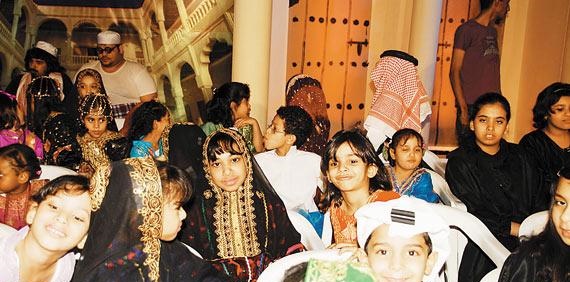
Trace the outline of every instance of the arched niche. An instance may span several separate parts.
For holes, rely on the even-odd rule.
[[[212,81],[213,88],[217,88],[223,84],[231,81],[232,59],[232,46],[225,42],[214,40],[210,47],[211,51],[209,54],[209,71]]]
[[[16,35],[16,41],[23,47],[25,47],[26,35],[26,30],[28,14],[26,10],[23,7],[21,10],[21,14],[18,20],[18,23]]]
[[[90,56],[97,56],[96,50],[97,44],[97,34],[102,30],[93,23],[89,22],[81,22],[74,27],[71,34],[71,39],[73,47],[73,55]]]
[[[195,123],[200,124],[205,114],[206,109],[204,96],[202,90],[198,87],[196,79],[196,75],[194,70],[189,64],[185,62],[180,69],[180,82],[182,89],[183,93],[185,110],[188,121],[192,121]]]
[[[60,50],[59,54],[61,54],[61,50],[67,47],[67,28],[63,22],[57,19],[46,19],[38,28],[36,41],[44,41],[48,42],[56,47]]]

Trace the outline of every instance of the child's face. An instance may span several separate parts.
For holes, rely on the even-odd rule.
[[[336,153],[336,161],[333,159],[329,160],[327,174],[328,180],[334,184],[341,192],[347,192],[362,189],[368,190],[370,178],[374,177],[376,175],[378,168],[374,165],[367,164],[357,155],[356,155],[349,144],[346,142],[340,145]]]
[[[416,169],[420,164],[423,156],[423,150],[422,145],[417,138],[412,136],[404,142],[403,141],[398,144],[395,149],[390,149],[390,155],[395,161],[397,169],[405,171],[412,171]]]
[[[552,219],[555,227],[562,240],[566,245],[570,246],[570,209],[568,205],[570,201],[570,180],[563,177],[561,177],[558,183],[554,199],[554,203],[552,209]]]
[[[8,193],[6,194],[15,193],[19,193],[22,187],[26,187],[23,185],[26,184],[29,179],[29,175],[26,173],[18,173],[12,166],[9,160],[5,159],[7,158],[0,157],[0,193]]]
[[[418,234],[408,238],[389,235],[389,225],[383,224],[372,233],[366,249],[368,257],[369,263],[374,272],[378,282],[389,281],[421,282],[424,275],[430,274],[437,257],[434,251],[428,255],[429,250],[425,240],[422,234]]]
[[[83,76],[77,86],[80,97],[81,98],[85,97],[86,96],[91,93],[100,93],[100,86],[99,82],[94,78],[96,77],[85,75],[87,76]]]
[[[31,225],[30,229],[30,233],[34,240],[40,247],[48,251],[55,252],[66,252],[77,246],[82,244],[86,238],[90,222],[90,214],[91,210],[89,193],[85,192],[78,195],[70,194],[63,192],[59,192],[54,195],[47,196],[39,205],[35,203],[29,209],[26,219],[27,223]]]
[[[266,133],[264,137],[264,146],[266,150],[271,150],[275,149],[280,148],[286,145],[286,134],[284,130],[285,126],[285,121],[277,115],[273,119],[271,125],[267,127]]]
[[[507,129],[508,122],[507,121],[507,114],[501,103],[495,103],[493,104],[488,104],[481,107],[474,120],[470,122],[470,128],[474,131],[477,145],[484,151],[487,152],[487,150],[493,151],[497,149],[504,134]]]
[[[237,191],[243,184],[246,178],[246,169],[245,160],[243,155],[233,155],[226,152],[222,154],[216,155],[216,160],[208,163],[208,170],[214,184],[223,190],[229,192]]]
[[[88,131],[88,134],[93,138],[98,138],[100,137],[106,132],[107,128],[107,118],[104,116],[100,114],[94,113],[96,112],[91,112],[90,114],[86,115],[83,121]]]
[[[165,203],[163,207],[162,218],[162,231],[160,239],[164,241],[171,241],[175,239],[182,226],[182,222],[186,217],[186,213],[179,203],[174,201],[170,201]]]
[[[561,130],[570,130],[570,96],[563,96],[555,104],[551,106],[550,112],[548,118],[548,126]]]
[[[155,130],[158,132],[162,133],[166,127],[168,127],[170,124],[170,117],[169,113],[165,113],[167,114],[160,119],[161,120],[155,121],[154,120],[153,127],[154,127],[153,130]]]
[[[251,110],[251,107],[249,103],[249,100],[245,98],[241,100],[239,104],[234,103],[233,101],[230,106],[233,112],[234,117],[234,121],[235,120],[242,118],[248,118]]]

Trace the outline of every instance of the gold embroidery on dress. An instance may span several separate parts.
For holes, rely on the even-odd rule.
[[[222,258],[241,257],[248,257],[255,256],[261,253],[260,246],[257,236],[257,228],[255,220],[254,195],[252,185],[252,162],[244,140],[240,133],[230,129],[224,129],[217,130],[229,135],[235,140],[239,147],[239,151],[246,152],[243,155],[247,173],[243,186],[234,192],[227,192],[216,186],[213,181],[209,173],[206,173],[206,177],[215,195],[216,202],[214,206],[214,226],[218,250],[218,256]],[[207,147],[214,132],[206,140],[203,148],[203,161],[206,168],[208,167]]]
[[[108,164],[102,166],[96,170],[91,179],[89,191],[91,200],[91,207],[92,211],[97,211],[100,207],[106,192],[107,187],[111,170],[110,165]]]
[[[78,136],[77,140],[81,148],[83,160],[89,164],[93,170],[97,170],[100,166],[106,166],[110,164],[110,160],[108,156],[105,151],[105,146],[108,141],[117,139],[122,137],[119,133],[110,131],[106,132],[108,133],[98,138],[94,139],[87,133],[83,136]]]
[[[162,190],[160,180],[160,175],[151,156],[146,158],[132,158],[125,161],[126,164],[132,167],[130,174],[133,183],[133,193],[140,198],[137,202],[138,208],[138,213],[142,216],[143,220],[142,224],[138,227],[142,234],[141,241],[144,245],[143,252],[147,255],[144,264],[149,267],[149,278],[153,281],[159,281],[160,240],[159,240],[162,230]]]

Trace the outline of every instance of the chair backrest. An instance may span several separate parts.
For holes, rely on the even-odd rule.
[[[78,174],[74,171],[70,169],[63,167],[51,165],[41,165],[41,170],[42,172],[40,176],[40,179],[45,179],[52,180],[60,176],[65,175],[76,175]]]
[[[450,256],[446,262],[446,272],[447,281],[454,282],[458,280],[458,273],[464,248],[466,244],[466,236],[472,241],[479,246],[484,253],[491,259],[499,270],[510,253],[494,236],[480,220],[468,212],[455,208],[443,205],[431,204],[433,208],[449,225],[452,229],[450,236],[450,245],[451,249]]]
[[[324,215],[323,229],[321,238],[324,245],[326,247],[330,246],[332,244],[332,240],[333,234],[332,225],[330,217],[330,213],[328,210]]]
[[[301,236],[301,243],[305,246],[307,250],[321,250],[325,249],[325,246],[312,225],[307,219],[297,212],[288,210],[287,213],[291,222],[297,231]]]
[[[433,191],[439,196],[441,200],[445,205],[460,209],[460,210],[467,211],[467,207],[452,193],[448,184],[442,176],[437,173],[429,169],[427,170],[430,174],[431,178],[433,187]]]
[[[548,221],[548,210],[544,211],[538,212],[527,217],[521,224],[519,230],[519,238],[521,239],[524,237],[528,238],[538,234],[544,230],[546,225]]]
[[[337,249],[327,249],[325,250],[310,251],[292,254],[282,258],[272,263],[263,271],[258,279],[259,282],[277,282],[282,281],[285,275],[286,271],[292,267],[301,263],[309,261],[311,259],[316,259],[332,261],[341,260],[348,260],[352,255],[351,251],[342,253]]]
[[[447,159],[445,158],[441,158],[431,151],[430,150],[426,150],[422,158],[424,162],[425,162],[437,173],[441,176],[443,177],[445,175],[445,171],[447,163]]]

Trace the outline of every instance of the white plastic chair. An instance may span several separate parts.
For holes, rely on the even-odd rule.
[[[310,222],[304,217],[300,214],[294,211],[288,210],[287,213],[291,222],[297,231],[301,236],[301,243],[305,246],[307,250],[322,250],[326,248],[323,242]]]
[[[439,196],[441,200],[445,205],[460,209],[460,210],[467,211],[466,207],[451,191],[449,185],[443,177],[437,173],[429,169],[427,170],[430,174],[431,178],[433,187],[433,191]]]
[[[272,263],[263,271],[258,279],[259,282],[275,282],[282,281],[287,270],[294,266],[312,259],[326,260],[329,261],[346,260],[350,258],[352,254],[351,252],[345,252],[341,254],[338,249],[328,249],[324,250],[310,251],[297,253],[284,257]]]
[[[63,167],[51,165],[41,165],[41,171],[40,179],[47,179],[51,181],[52,180],[60,176],[67,175],[76,175],[78,174],[74,171],[70,169]]]
[[[528,238],[538,234],[543,231],[548,221],[548,210],[535,213],[527,217],[521,224],[519,230],[519,239]]]
[[[431,151],[430,150],[426,150],[422,158],[432,169],[434,171],[440,175],[440,176],[444,177],[447,163],[447,159],[445,158],[441,158]]]
[[[503,268],[497,268],[493,270],[485,275],[480,281],[483,282],[498,282],[498,281],[500,277],[501,269]]]

